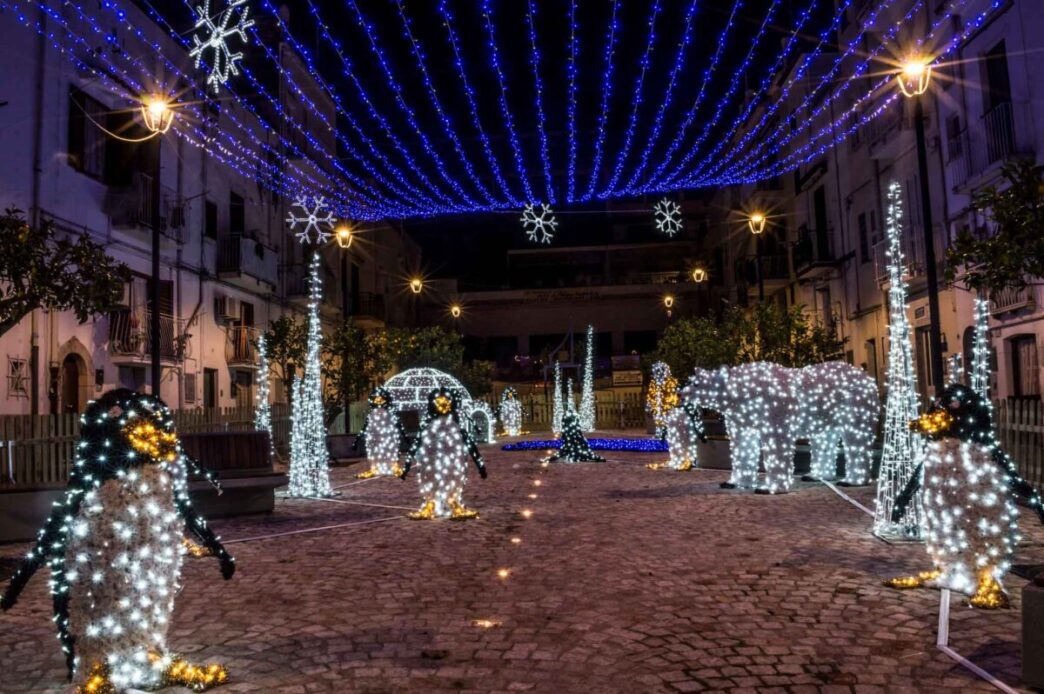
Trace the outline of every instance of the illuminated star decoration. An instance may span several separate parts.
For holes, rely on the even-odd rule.
[[[683,228],[681,213],[681,209],[679,204],[667,198],[664,198],[654,205],[654,218],[657,231],[666,235],[672,237]]]
[[[329,240],[332,234],[332,227],[335,221],[333,213],[325,204],[324,196],[317,196],[312,199],[312,206],[309,207],[307,195],[297,198],[293,206],[299,208],[303,214],[299,216],[291,211],[286,220],[292,231],[300,224],[305,225],[302,230],[295,232],[299,242],[306,244],[311,243],[322,244]],[[315,238],[312,240],[313,232]]]
[[[235,63],[243,58],[243,52],[232,52],[229,42],[231,36],[238,34],[244,45],[248,41],[246,30],[254,25],[254,19],[248,19],[249,9],[245,0],[232,0],[216,22],[210,11],[210,0],[204,0],[203,5],[195,8],[198,17],[194,29],[199,32],[192,35],[194,47],[190,50],[189,56],[195,58],[194,68],[198,69],[204,60],[204,56],[209,50],[211,54],[206,61],[211,69],[206,81],[212,92],[217,93],[221,85],[227,82],[231,76],[240,74]],[[244,6],[239,14],[235,11],[240,6]],[[235,18],[235,24],[230,26]]]
[[[528,238],[531,242],[550,244],[558,224],[551,208],[545,203],[541,204],[539,209],[531,203],[524,208],[521,221]]]

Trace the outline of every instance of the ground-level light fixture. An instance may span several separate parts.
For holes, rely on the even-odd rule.
[[[423,288],[423,280],[419,277],[415,277],[409,280],[409,284],[410,290],[415,294],[420,294]]]
[[[932,67],[929,61],[922,56],[915,55],[908,58],[903,62],[897,76],[900,90],[907,97],[912,97],[924,94],[927,90],[930,84],[932,73]]]
[[[341,222],[335,229],[335,238],[339,247],[343,249],[348,249],[352,244],[354,237],[354,232],[351,227],[347,222]]]
[[[764,232],[767,221],[766,215],[760,212],[754,212],[748,216],[748,225],[751,232],[756,235],[759,235]]]
[[[170,128],[173,122],[174,112],[167,98],[160,95],[152,95],[142,99],[140,110],[143,122],[147,130],[153,134],[165,134]]]

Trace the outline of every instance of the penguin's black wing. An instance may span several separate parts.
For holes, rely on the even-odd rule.
[[[1008,486],[1015,495],[1025,501],[1036,513],[1041,522],[1044,523],[1044,506],[1039,491],[1024,479],[1019,474],[1014,460],[997,446],[993,455],[995,463],[1005,470]]]
[[[478,448],[475,440],[466,427],[461,427],[461,434],[466,446],[466,450],[478,469],[481,478],[486,479],[488,475],[484,460]]]
[[[222,575],[226,580],[230,579],[235,571],[235,560],[226,550],[218,538],[207,525],[205,519],[199,514],[191,503],[186,486],[182,485],[175,489],[174,497],[176,506],[179,514],[189,529],[198,539],[202,545],[218,558]]]
[[[922,483],[923,463],[919,463],[913,471],[905,487],[896,499],[893,506],[892,515],[892,522],[900,522],[905,513],[908,506],[911,502],[920,488]]]

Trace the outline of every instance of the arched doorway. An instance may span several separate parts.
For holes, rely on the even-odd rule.
[[[61,370],[60,413],[79,413],[82,409],[81,397],[83,381],[86,377],[86,365],[78,354],[70,353],[63,360]]]

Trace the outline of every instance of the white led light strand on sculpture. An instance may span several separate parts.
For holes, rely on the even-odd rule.
[[[662,233],[669,237],[672,237],[683,229],[683,224],[681,214],[681,208],[679,204],[667,198],[663,198],[654,205],[654,220],[657,231]]]
[[[235,562],[190,502],[186,478],[191,470],[211,478],[183,453],[170,410],[157,398],[123,389],[107,392],[81,416],[81,433],[68,486],[0,600],[0,608],[11,609],[37,568],[49,567],[55,622],[70,674],[80,692],[121,692],[131,688],[155,689],[178,685],[201,691],[227,681],[227,673],[221,665],[194,666],[167,651],[167,636],[180,583],[184,533],[189,530],[219,562],[223,577],[232,578]]]
[[[522,409],[517,392],[513,387],[507,387],[502,393],[499,408],[499,415],[505,435],[510,436],[519,436],[521,433],[522,419]]]
[[[594,345],[595,335],[593,326],[588,325],[586,336],[586,351],[579,413],[581,429],[585,432],[591,432],[595,430],[596,422],[596,407],[594,389]]]
[[[563,418],[561,444],[558,453],[548,458],[548,462],[571,463],[598,462],[605,462],[605,459],[593,452],[581,429],[580,420],[571,397],[568,400]],[[571,378],[568,382],[571,394]]]
[[[307,197],[299,197],[294,203],[293,207],[299,208],[302,214],[295,214],[292,210],[286,220],[291,230],[295,230],[298,224],[303,224],[303,229],[294,232],[298,241],[304,244],[322,244],[327,242],[332,234],[333,227],[336,221],[333,211],[327,207],[323,196],[318,196],[312,199],[312,204],[310,205]]]
[[[976,296],[975,303],[975,321],[973,337],[973,347],[970,380],[970,388],[985,401],[992,410],[992,403],[989,396],[989,369],[990,355],[988,335],[989,301],[982,296]]]
[[[464,506],[463,493],[467,478],[467,464],[470,457],[484,480],[488,476],[482,456],[461,418],[460,401],[456,393],[444,388],[438,388],[429,395],[428,406],[417,437],[408,455],[402,477],[406,476],[412,468],[416,466],[419,487],[423,502],[419,511],[410,514],[410,519],[421,520],[440,518],[463,520],[478,517],[478,512]]]
[[[525,206],[521,219],[524,230],[530,242],[550,244],[558,224],[552,209],[546,204],[540,204],[539,208],[531,203]]]
[[[958,384],[963,380],[964,373],[963,356],[960,352],[954,352],[947,357],[947,371],[945,385],[948,386]]]
[[[908,503],[921,496],[926,547],[933,568],[917,575],[890,579],[885,585],[902,589],[926,586],[951,589],[969,595],[969,605],[989,609],[1008,606],[1009,600],[1003,586],[1003,578],[1010,568],[1015,547],[1020,539],[1015,498],[1022,497],[1043,523],[1044,514],[1039,493],[1019,476],[1014,461],[1001,450],[993,429],[992,415],[988,402],[969,388],[959,384],[943,389],[926,413],[910,423],[911,428],[929,439],[922,460],[923,474],[914,474],[896,501],[893,518],[901,517]]]
[[[920,497],[913,498],[906,506],[904,516],[898,521],[893,521],[893,510],[898,495],[905,489],[919,462],[923,448],[921,440],[909,429],[908,423],[917,417],[918,408],[911,341],[912,333],[906,310],[907,287],[904,277],[904,257],[901,243],[903,211],[901,186],[893,181],[888,186],[887,201],[886,232],[888,240],[889,304],[889,345],[883,442],[875,508],[874,533],[886,537],[920,539],[922,522]]]
[[[317,251],[312,257],[309,280],[310,287],[307,342],[303,377],[295,383],[295,395],[292,405],[292,423],[288,494],[292,497],[326,497],[334,494],[329,481],[328,455],[322,390],[320,352],[322,339],[319,309],[321,298],[320,259]]]
[[[217,22],[210,11],[210,0],[204,0],[203,5],[195,8],[197,19],[194,30],[200,32],[192,36],[194,46],[188,54],[196,60],[194,66],[197,70],[204,61],[211,68],[206,81],[212,92],[217,93],[221,85],[225,84],[231,76],[240,74],[236,64],[243,58],[243,52],[233,52],[229,42],[237,34],[244,44],[248,42],[246,30],[254,25],[254,19],[248,19],[249,8],[246,4],[247,0],[230,0],[228,5],[220,14]]]
[[[391,394],[385,387],[377,387],[368,398],[369,410],[364,427],[356,439],[353,448],[358,449],[360,444],[364,445],[368,461],[370,465],[369,469],[355,476],[360,479],[366,479],[377,476],[398,476],[402,474],[402,469],[399,464],[399,455],[405,440],[403,428]]]
[[[552,405],[552,430],[556,435],[562,432],[563,409],[563,401],[560,365],[555,355],[553,386],[554,390]]]
[[[270,396],[270,373],[265,336],[261,334],[258,339],[257,345],[259,358],[259,366],[257,376],[257,391],[255,397],[255,413],[254,422],[255,430],[265,432],[269,435],[270,452],[273,448]]]
[[[698,407],[692,402],[682,400],[681,404],[667,413],[664,426],[669,457],[667,463],[649,463],[646,467],[653,470],[665,469],[679,471],[689,471],[698,465],[698,441],[704,438],[703,433],[702,416]]]

